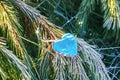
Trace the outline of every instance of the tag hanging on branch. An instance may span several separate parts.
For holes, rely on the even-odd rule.
[[[54,50],[58,53],[63,55],[66,56],[70,57],[78,55],[77,54],[77,40],[74,35],[70,33],[67,33],[63,35],[62,38],[62,39],[55,41],[52,46]]]

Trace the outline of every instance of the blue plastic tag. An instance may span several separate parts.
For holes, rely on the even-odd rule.
[[[74,35],[69,33],[68,33],[64,35],[63,34],[62,39],[58,40],[53,43],[53,49],[59,53],[59,54],[63,54],[65,56],[76,56],[77,54],[77,41]]]

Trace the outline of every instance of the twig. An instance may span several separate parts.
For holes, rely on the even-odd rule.
[[[116,49],[120,49],[120,47],[110,47],[108,48],[104,48],[94,49],[98,51],[105,50]]]

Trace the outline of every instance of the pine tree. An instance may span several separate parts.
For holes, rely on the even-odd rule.
[[[101,55],[95,50],[95,46],[93,46],[89,44],[81,38],[87,39],[92,36],[91,35],[91,34],[96,33],[95,37],[104,37],[105,40],[109,40],[112,38],[114,38],[118,44],[119,40],[119,8],[117,0],[109,0],[111,1],[105,0],[82,0],[74,1],[70,0],[69,2],[65,0],[22,0],[24,1],[18,0],[1,0],[0,3],[0,59],[0,79],[5,80],[17,79],[34,80],[111,80],[111,79],[105,66],[101,59]],[[74,57],[68,57],[59,55],[58,53],[54,51],[52,47],[53,41],[61,39],[62,36],[68,32],[69,32],[75,35],[76,35],[78,47],[78,55]],[[95,30],[104,30],[105,33],[101,36],[101,32],[94,32]],[[95,26],[90,22],[94,23],[95,19],[99,19],[100,19],[101,23],[99,24],[97,20],[94,24],[98,26]],[[89,30],[90,30],[94,33],[89,34]],[[95,29],[95,27],[98,27],[98,29]],[[110,34],[112,35],[110,36],[106,36]],[[95,8],[98,8],[99,5],[99,10]]]

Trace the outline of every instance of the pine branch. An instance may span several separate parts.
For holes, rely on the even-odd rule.
[[[24,61],[25,65],[29,66],[28,67],[28,70],[31,76],[32,76],[31,78],[36,80],[36,77],[34,73],[33,75],[32,68],[34,69],[36,68],[33,68],[33,63],[31,59],[30,61],[30,58],[25,48],[24,44],[19,36],[22,36],[23,31],[21,30],[23,30],[21,25],[20,24],[18,16],[17,18],[17,13],[15,12],[17,12],[12,3],[6,0],[4,1],[0,1],[0,10],[1,8],[0,13],[0,18],[1,16],[0,21],[0,28],[1,28],[4,35],[6,35],[5,38],[6,36],[9,43],[10,43],[9,46],[16,54],[16,56],[20,58]]]
[[[88,18],[91,13],[95,8],[95,4],[97,4],[97,0],[82,0],[81,4],[80,5],[79,10],[76,16],[77,20],[76,25],[76,33],[81,34],[82,34],[83,31],[86,31],[86,29],[88,26]]]
[[[5,38],[1,37],[0,38],[0,43],[3,43],[1,44],[0,45],[0,65],[1,63],[0,68],[0,74],[3,80],[6,79],[14,79],[18,78],[21,79],[19,78],[24,79],[28,79],[26,80],[31,79],[31,77],[30,73],[29,73],[27,68],[29,68],[25,65],[24,65],[20,59],[12,53],[13,52],[9,50],[5,47],[7,46],[3,44],[6,44],[6,42]],[[13,77],[11,76],[14,75]],[[9,65],[9,69],[8,67]],[[19,72],[20,71],[22,72]],[[19,73],[21,74],[18,74]]]
[[[55,75],[54,79],[59,80],[68,80],[66,79],[71,80],[90,80],[86,73],[84,68],[82,64],[82,59],[78,56],[72,58],[70,57],[66,57],[57,55],[56,57],[55,55],[55,59],[53,63],[54,69],[55,70],[54,77]]]
[[[31,79],[30,73],[29,73],[27,68],[21,61],[21,60],[16,57],[12,52],[5,48],[0,48],[0,53],[4,54],[3,55],[2,57],[6,57],[8,58],[6,59],[11,61],[7,64],[12,66],[10,67],[15,69],[14,66],[11,65],[15,65],[18,66],[16,68],[18,68],[21,72],[22,74],[23,77],[24,75],[23,79],[27,79],[27,80]],[[19,76],[18,78],[20,78],[20,75],[21,74],[18,74],[17,70],[18,71],[17,69],[16,69],[17,75],[19,75]],[[5,66],[3,64],[2,64],[2,66]],[[14,79],[16,79],[15,77]],[[13,63],[14,63],[15,64],[13,64]],[[5,69],[6,68],[4,68],[4,69]],[[10,73],[9,72],[9,74],[10,74]],[[3,67],[2,67],[2,68],[3,68]]]
[[[11,47],[16,53],[19,57],[23,58],[25,54],[23,53],[25,53],[24,48],[25,47],[21,44],[23,44],[18,36],[19,35],[23,36],[22,35],[22,30],[23,30],[21,25],[19,24],[18,17],[16,17],[14,10],[14,9],[11,3],[7,2],[5,3],[1,1],[0,4],[0,10],[1,8],[0,13],[0,18],[1,16],[0,21],[0,28],[2,29],[3,35],[8,35],[6,37],[8,38],[11,45],[10,44]],[[7,6],[10,5],[12,6]]]
[[[116,42],[120,41],[119,40],[120,30],[120,13],[119,4],[117,0],[101,0],[102,6],[101,8],[104,14],[103,19],[104,17],[104,22],[103,27],[106,29],[104,33],[105,33],[105,37],[104,38],[108,36],[106,35],[111,35],[111,37],[115,37],[116,38]]]
[[[35,9],[30,6],[29,6],[23,2],[19,0],[12,0],[15,6],[16,5],[22,12],[23,10],[24,15],[25,13],[31,21],[31,22],[33,25],[34,33],[36,33],[38,40],[39,45],[40,45],[49,49],[49,50],[53,50],[52,49],[51,43],[47,43],[47,45],[44,41],[43,43],[42,40],[56,40],[60,38],[61,38],[61,37],[64,33],[59,27],[53,24],[46,19],[46,17],[42,16],[39,11]],[[39,53],[38,51],[39,56],[43,55],[41,56],[45,55],[46,51],[45,53],[44,50],[41,48],[39,48]]]
[[[99,53],[98,53],[93,49],[91,45],[87,44],[84,40],[80,39],[78,39],[78,44],[79,48],[78,51],[79,49],[79,54],[82,60],[83,60],[83,64],[87,74],[91,80],[111,80],[105,67],[105,66],[102,61],[100,57]],[[97,76],[92,76],[92,75],[96,75]]]

